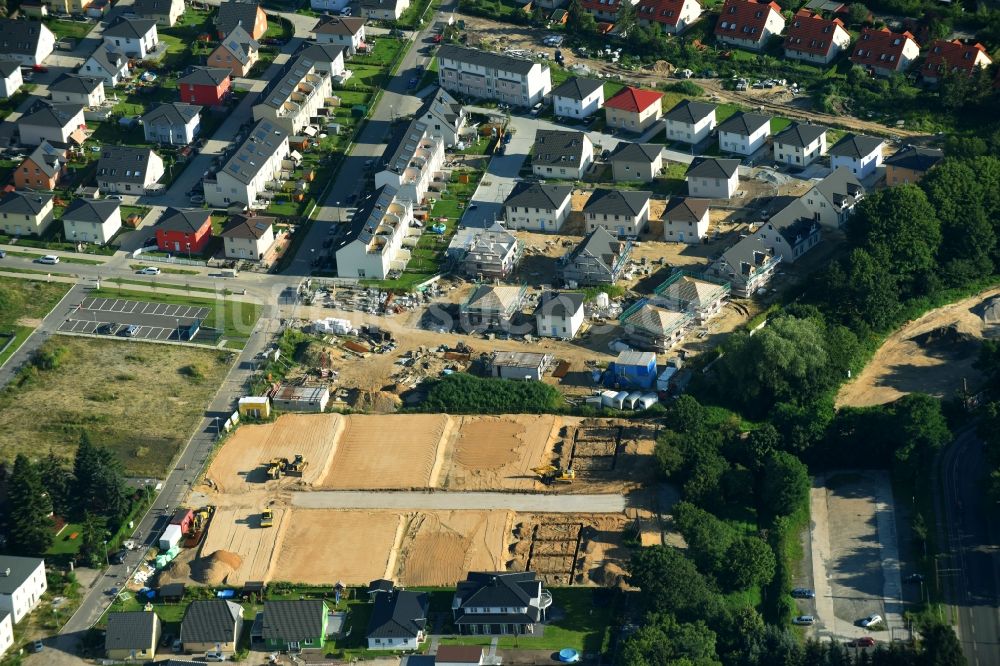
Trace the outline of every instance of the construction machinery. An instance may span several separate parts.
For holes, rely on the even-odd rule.
[[[289,462],[287,458],[279,457],[275,457],[266,463],[266,472],[268,477],[272,479],[280,479],[288,466]]]
[[[302,476],[308,464],[305,460],[303,454],[295,454],[294,459],[286,464],[284,468],[284,472],[289,475],[296,476]]]
[[[565,469],[552,465],[547,465],[531,469],[537,475],[539,480],[546,485],[553,484],[567,484],[572,483],[575,479],[575,472],[571,469]]]
[[[260,523],[260,528],[268,528],[273,526],[273,511],[269,508],[263,510],[261,514]]]

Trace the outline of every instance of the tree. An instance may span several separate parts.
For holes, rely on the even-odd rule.
[[[75,509],[80,514],[88,512],[107,517],[114,529],[127,514],[129,509],[127,494],[127,488],[121,463],[110,450],[93,444],[88,433],[84,431],[81,436],[73,467],[74,481],[72,495],[76,503]]]
[[[64,459],[58,456],[51,450],[49,455],[37,464],[42,481],[51,499],[53,511],[56,515],[63,517],[71,515],[73,504],[72,494],[73,478],[71,471],[67,467]]]
[[[761,510],[768,515],[776,516],[789,515],[805,505],[808,499],[811,482],[805,465],[794,456],[785,452],[776,452],[769,457],[766,462],[761,485]]]
[[[737,535],[731,527],[710,513],[687,502],[680,502],[673,508],[673,516],[679,533],[683,536],[688,547],[688,554],[703,573],[715,577],[732,565],[728,560],[728,552]]]
[[[729,574],[728,583],[732,590],[742,590],[766,584],[774,577],[777,564],[773,550],[764,540],[756,536],[747,536],[734,541],[729,547],[726,553],[726,570]]]
[[[862,3],[853,3],[848,6],[848,16],[851,23],[858,25],[867,22],[870,14],[868,7]]]
[[[967,661],[963,654],[962,648],[953,628],[942,622],[932,622],[921,628],[921,639],[922,652],[920,662],[921,666],[965,666]]]
[[[567,10],[567,33],[583,36],[588,36],[596,34],[597,30],[597,23],[593,16],[583,8],[579,0],[571,0]]]
[[[682,620],[705,617],[707,605],[712,593],[704,577],[699,573],[694,564],[679,551],[668,545],[640,549],[632,558],[630,570],[630,582],[641,589],[643,602],[648,610],[671,609]]]
[[[895,450],[895,456],[898,461],[911,464],[914,468],[914,472],[929,465],[935,453],[950,440],[952,436],[941,408],[941,401],[924,394],[909,394],[896,401],[892,406],[896,425],[895,430],[898,434]]]
[[[691,623],[681,623],[668,613],[654,613],[646,617],[642,627],[625,642],[622,650],[621,663],[626,666],[653,666],[666,665],[689,666],[715,666],[721,664],[718,660],[715,647],[716,635],[703,622]]]
[[[784,449],[798,455],[804,454],[822,440],[830,423],[834,417],[834,409],[831,401],[821,398],[804,403],[788,402],[778,403],[771,414],[772,422],[781,432]]]
[[[620,2],[618,11],[615,17],[614,23],[617,34],[623,38],[633,30],[636,25],[636,14],[634,5],[630,2]]]
[[[51,500],[46,492],[37,468],[25,455],[19,454],[15,459],[8,486],[9,515],[8,548],[13,552],[23,555],[41,555],[53,544],[53,526],[50,516],[52,512]]]
[[[105,519],[88,511],[83,514],[81,529],[81,545],[77,555],[80,561],[91,567],[100,568],[106,564],[106,542],[110,536]]]
[[[766,423],[749,433],[746,441],[747,453],[747,464],[759,471],[762,467],[765,459],[773,452],[783,448],[782,436],[772,423]]]
[[[890,273],[886,265],[876,260],[868,250],[856,247],[843,262],[835,262],[822,280],[824,289],[828,290],[831,308],[841,322],[853,328],[864,326],[877,330],[884,330],[893,326],[901,304],[897,276]]]

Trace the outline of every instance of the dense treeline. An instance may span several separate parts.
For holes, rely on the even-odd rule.
[[[530,382],[478,377],[465,373],[456,373],[428,383],[427,398],[420,406],[420,411],[459,414],[546,413],[560,411],[563,402],[561,396],[555,388],[542,382]]]

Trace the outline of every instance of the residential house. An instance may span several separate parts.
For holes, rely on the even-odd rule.
[[[388,592],[381,592],[375,595],[374,605],[366,631],[368,650],[417,650],[426,639],[426,631],[429,600],[427,593],[407,591],[395,588]]]
[[[398,20],[410,5],[410,0],[360,0],[359,7],[361,16],[369,19],[393,21]]]
[[[583,211],[587,231],[592,232],[599,226],[620,237],[636,238],[648,227],[650,191],[612,190],[598,187],[592,194],[584,206]]]
[[[798,167],[806,167],[827,152],[827,140],[826,136],[828,128],[822,126],[806,123],[793,123],[784,130],[775,135],[773,141],[774,158],[776,162]]]
[[[580,5],[582,9],[593,16],[599,22],[613,23],[617,20],[617,16],[624,2],[628,2],[633,6],[636,0],[580,0]]]
[[[697,144],[708,138],[716,126],[716,105],[708,103],[686,100],[682,100],[665,114],[666,128],[666,136],[669,141],[677,141],[690,144]]]
[[[239,214],[233,216],[226,225],[221,233],[224,243],[224,254],[226,258],[251,261],[262,261],[274,243],[274,227],[275,217]]]
[[[739,187],[739,177],[738,173],[740,160],[732,159],[698,157],[692,161],[686,173],[687,188],[689,196],[719,199],[729,199],[735,194]]]
[[[112,21],[102,34],[104,44],[122,52],[127,56],[139,59],[143,59],[155,51],[158,45],[158,38],[156,22],[150,19],[129,19],[120,17]]]
[[[260,44],[241,25],[237,25],[226,36],[222,38],[219,45],[212,51],[207,60],[208,65],[214,67],[228,69],[233,77],[246,77],[259,59]]]
[[[306,648],[324,648],[326,641],[329,609],[322,600],[301,599],[303,600],[277,600],[264,602],[262,632],[262,637],[268,650],[296,652]]]
[[[122,226],[120,207],[119,201],[109,199],[90,199],[81,197],[73,200],[62,214],[62,220],[64,236],[67,242],[83,242],[105,245],[118,233]]]
[[[504,203],[504,215],[508,228],[532,231],[557,232],[561,229],[571,210],[571,196],[573,188],[568,185],[542,184],[522,181],[515,184],[510,194]]]
[[[626,86],[605,103],[606,123],[607,128],[625,130],[636,133],[642,133],[662,117],[662,93]]]
[[[159,27],[173,27],[184,11],[184,0],[135,0],[132,6],[132,11],[141,18],[153,20]]]
[[[663,214],[664,241],[697,244],[707,235],[710,221],[709,216],[709,201],[705,199],[674,196],[669,200]]]
[[[598,80],[578,77],[571,77],[551,91],[553,111],[557,117],[566,117],[580,119],[591,116],[604,106],[604,83]]]
[[[246,138],[222,168],[215,175],[214,182],[210,179],[205,182],[205,198],[208,205],[226,207],[233,203],[254,204],[265,190],[268,184],[280,175],[283,161],[290,154],[288,134],[270,121],[265,120],[257,123]]]
[[[851,133],[844,136],[828,150],[832,169],[836,169],[842,167],[847,169],[859,179],[863,179],[873,174],[883,161],[883,155],[884,139],[871,137]]]
[[[332,78],[330,73],[321,71],[310,58],[299,56],[287,64],[279,74],[272,79],[260,94],[260,101],[253,106],[253,116],[255,121],[270,120],[289,134],[296,135],[309,124],[312,117],[320,115],[319,111],[325,106],[327,100],[332,94]]]
[[[45,102],[38,102],[16,121],[21,144],[27,146],[38,146],[44,141],[66,145],[70,143],[82,144],[85,139],[84,129],[86,128],[83,106],[76,104],[53,104]]]
[[[410,258],[410,250],[403,247],[403,241],[407,238],[413,219],[413,200],[398,198],[396,189],[389,186],[382,186],[359,203],[353,216],[343,244],[336,251],[337,275],[343,278],[385,279],[393,272],[402,272]]]
[[[795,14],[786,34],[784,45],[785,58],[799,60],[827,66],[841,53],[850,48],[851,36],[840,18],[827,19],[817,12],[802,8]]]
[[[614,181],[628,181],[651,182],[659,175],[663,167],[662,156],[663,145],[659,144],[620,142],[607,159],[612,167]]]
[[[700,18],[702,12],[702,8],[698,0],[640,0],[636,6],[636,18],[640,25],[647,27],[658,24],[663,33],[676,35],[681,33]]]
[[[322,413],[329,402],[330,393],[327,385],[301,384],[281,384],[273,394],[272,399],[275,409],[282,412],[305,412]],[[311,612],[309,608],[302,608],[306,612]]]
[[[14,168],[14,186],[18,189],[47,190],[54,190],[66,174],[67,170],[67,152],[65,148],[56,147],[43,140],[23,161]]]
[[[15,60],[5,59],[0,60],[0,98],[10,98],[16,93],[23,83],[23,79],[19,62]]]
[[[734,295],[741,298],[748,298],[766,286],[773,277],[776,267],[782,260],[782,255],[776,254],[772,244],[766,243],[755,234],[745,237],[723,253],[706,271],[706,275],[729,282]]]
[[[446,147],[453,147],[459,143],[468,115],[463,105],[458,102],[452,95],[442,88],[438,88],[435,93],[427,98],[414,117],[424,125],[429,136],[442,138]]]
[[[487,364],[489,375],[496,378],[530,381],[540,381],[553,359],[551,355],[539,353],[525,352],[494,351]]]
[[[2,658],[13,645],[14,641],[12,615],[8,612],[4,611],[0,611],[0,658]]]
[[[843,228],[859,202],[864,198],[866,191],[858,177],[845,167],[837,167],[831,173],[816,184],[800,198],[818,222],[825,228],[834,230]]]
[[[49,5],[41,0],[22,0],[19,6],[20,14],[26,17],[37,18],[43,18],[49,16]]]
[[[876,29],[866,27],[852,49],[851,62],[878,76],[889,76],[894,73],[907,71],[919,55],[920,48],[911,32],[895,33],[886,28]]]
[[[522,107],[530,107],[541,101],[551,90],[551,79],[549,67],[528,59],[451,45],[445,45],[438,48],[439,85],[450,92],[478,98],[487,99]]]
[[[121,661],[144,661],[154,658],[159,644],[161,632],[161,623],[157,613],[150,611],[133,611],[129,612],[113,612],[108,614],[105,636],[105,653],[108,660]]]
[[[192,67],[190,72],[178,79],[179,100],[189,104],[211,107],[221,105],[230,93],[231,87],[231,73],[229,69],[218,67]]]
[[[180,628],[180,638],[183,651],[187,653],[197,653],[210,652],[230,654],[236,651],[243,627],[243,609],[240,604],[222,599],[203,599],[192,601],[185,611]]]
[[[98,161],[96,176],[100,191],[104,193],[112,193],[142,195],[159,182],[165,173],[163,159],[151,149],[133,147],[104,145],[101,149],[101,156]]]
[[[578,131],[540,129],[536,133],[531,162],[533,173],[546,178],[556,178],[578,180],[582,178],[584,174],[593,162],[593,145],[586,133]]]
[[[646,351],[661,352],[667,351],[683,338],[684,333],[694,319],[690,313],[674,311],[644,299],[640,301],[625,311],[619,318],[619,322],[624,330],[627,343],[635,349]]]
[[[97,107],[104,103],[106,98],[103,79],[95,76],[88,76],[72,74],[61,74],[48,88],[53,102],[64,104],[77,104],[87,108]]]
[[[460,308],[460,313],[464,322],[468,322],[469,326],[480,328],[507,328],[514,316],[521,311],[525,303],[526,287],[522,285],[503,285],[479,284]]]
[[[146,142],[176,145],[184,145],[191,144],[198,134],[200,127],[200,114],[203,107],[180,102],[160,103],[141,118]]]
[[[450,645],[439,645],[438,649],[434,657],[434,666],[481,666],[486,663],[485,658],[484,648],[480,646]]]
[[[256,40],[260,40],[264,35],[268,27],[266,14],[261,6],[254,0],[223,0],[219,6],[218,12],[215,18],[215,24],[219,37],[222,38],[230,34],[235,27],[241,26]]]
[[[106,87],[114,87],[129,78],[129,62],[125,54],[103,42],[86,60],[79,72],[88,75],[100,78]]]
[[[890,187],[903,184],[919,182],[926,173],[940,162],[944,156],[943,150],[907,145],[888,158],[883,161],[886,167],[886,185]]]
[[[0,19],[0,49],[6,58],[12,59],[26,66],[41,65],[44,61],[53,52],[56,40],[53,32],[44,24],[40,21],[5,19]]]
[[[632,244],[631,240],[619,240],[601,226],[592,231],[569,253],[560,260],[559,275],[564,283],[571,288],[610,284],[615,284],[621,276],[631,256]]]
[[[720,313],[730,292],[730,285],[691,276],[683,271],[678,271],[655,289],[655,302],[675,311],[691,313],[696,324],[703,325],[710,319]]]
[[[336,14],[349,6],[350,2],[347,0],[310,0],[310,7],[317,12],[329,14]]]
[[[546,621],[546,611],[552,604],[551,594],[545,590],[534,572],[470,572],[465,581],[459,582],[452,602],[453,622],[459,633],[465,635],[522,635],[540,632],[540,625]]]
[[[307,66],[311,64],[319,72],[334,77],[342,76],[345,71],[344,61],[346,50],[341,46],[330,44],[323,44],[303,42],[300,50],[296,53],[295,58],[301,60],[303,64]]]
[[[759,114],[747,112],[738,112],[718,125],[719,147],[721,151],[749,156],[764,146],[771,132],[770,125],[771,117]]]
[[[932,42],[929,48],[925,59],[919,71],[924,81],[936,84],[945,73],[963,73],[970,76],[980,68],[984,69],[989,67],[993,62],[984,46],[977,42],[969,44],[957,39],[948,41],[939,39]]]
[[[726,0],[722,8],[714,32],[716,39],[720,43],[756,51],[762,50],[770,38],[781,34],[785,26],[785,20],[782,15],[780,5],[772,0]]]
[[[10,613],[14,624],[19,622],[36,608],[47,588],[44,560],[37,558],[0,555],[0,607],[0,611]],[[10,206],[11,196],[18,193],[9,193],[0,199],[0,230],[9,235],[23,235],[23,232],[13,232],[9,230],[7,213]],[[48,197],[48,209],[51,220],[51,197]]]
[[[778,197],[779,210],[760,226],[753,235],[758,238],[766,245],[773,248],[775,256],[781,256],[783,262],[793,263],[817,244],[821,238],[821,228],[812,211],[801,199],[794,197]]]
[[[201,254],[212,237],[212,225],[210,211],[203,209],[183,209],[168,207],[155,226],[155,237],[159,251],[167,252],[179,255],[185,253],[189,255]]]
[[[585,297],[582,292],[567,292],[545,291],[541,295],[534,313],[537,335],[544,337],[552,337],[566,340],[573,339],[582,327],[584,320],[584,307]]]
[[[90,0],[52,0],[49,4],[53,11],[64,14],[77,15],[83,15],[88,8],[93,4]]]
[[[455,235],[448,246],[447,255],[455,264],[460,273],[470,278],[481,279],[506,279],[515,269],[521,257],[522,243],[498,222],[485,229],[472,227],[461,228]]]
[[[323,44],[331,44],[345,48],[348,56],[352,56],[360,50],[365,44],[365,31],[366,19],[359,17],[326,16],[322,18],[313,30],[317,42]]]
[[[435,176],[440,173],[444,162],[445,147],[443,138],[430,136],[424,123],[418,119],[413,119],[405,131],[396,135],[393,142],[388,145],[384,154],[388,156],[385,160],[384,167],[375,173],[375,187],[389,186],[398,191],[396,197],[411,201],[415,204],[422,202]]]

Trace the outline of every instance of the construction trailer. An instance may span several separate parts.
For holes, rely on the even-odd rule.
[[[241,418],[246,419],[265,419],[270,417],[271,409],[270,399],[266,396],[246,396],[239,399],[238,404],[238,410]]]
[[[173,524],[169,524],[161,535],[158,544],[160,551],[168,551],[178,545],[183,535],[180,525]]]
[[[282,384],[276,389],[271,397],[274,408],[280,411],[295,412],[324,412],[330,397],[328,386]]]
[[[656,354],[652,352],[627,350],[619,353],[615,361],[610,364],[604,375],[604,386],[625,389],[651,389],[655,384],[656,379],[657,361]]]

